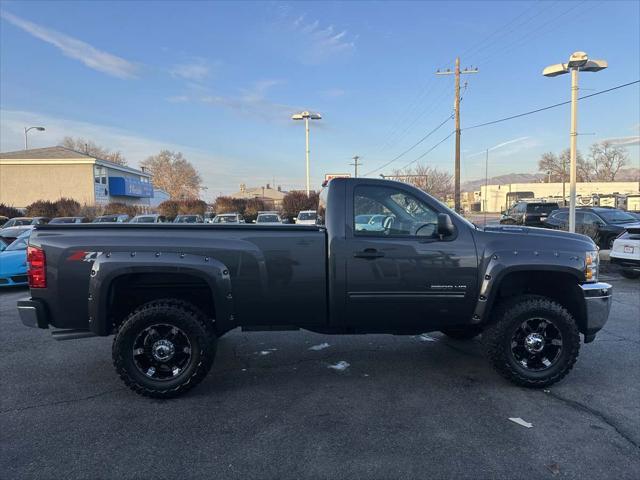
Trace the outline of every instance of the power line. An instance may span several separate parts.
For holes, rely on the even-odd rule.
[[[454,130],[451,132],[445,137],[437,143],[434,145],[428,150],[415,159],[410,162],[404,166],[403,166],[401,170],[403,170],[414,163],[423,158],[432,151],[456,133],[456,130]]]
[[[451,114],[442,122],[410,147],[389,161],[377,168],[368,172],[364,175],[365,177],[382,169],[386,167],[408,153],[434,133],[438,130],[449,121],[453,118],[454,114]]]
[[[495,124],[514,119],[533,114],[559,107],[560,106],[566,105],[572,102],[569,100],[526,112],[479,124],[473,125],[462,130],[469,130]],[[640,79],[635,81],[623,84],[604,90],[596,92],[595,93],[579,97],[578,100],[581,100],[596,96],[639,83],[640,83]]]

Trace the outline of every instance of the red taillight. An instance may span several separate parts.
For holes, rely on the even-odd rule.
[[[32,246],[28,246],[27,251],[28,270],[27,271],[29,287],[32,288],[46,288],[46,263],[45,252],[40,248]]]

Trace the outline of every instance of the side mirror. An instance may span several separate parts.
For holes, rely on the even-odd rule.
[[[437,219],[437,231],[438,235],[442,238],[448,236],[453,235],[455,231],[455,228],[452,221],[450,215],[443,213],[439,213]]]

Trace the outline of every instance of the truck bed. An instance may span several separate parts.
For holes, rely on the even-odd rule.
[[[48,225],[36,227],[30,239],[31,245],[43,247],[46,255],[48,284],[46,289],[32,289],[32,297],[43,301],[48,307],[52,325],[58,328],[88,329],[88,301],[90,276],[95,260],[101,255],[126,253],[131,256],[168,259],[179,265],[181,258],[199,258],[216,260],[225,266],[231,279],[233,290],[234,322],[238,325],[319,325],[327,321],[326,232],[321,227],[288,225],[276,226],[241,225],[127,224],[81,224],[77,225]],[[148,288],[160,287],[164,281],[159,275]]]

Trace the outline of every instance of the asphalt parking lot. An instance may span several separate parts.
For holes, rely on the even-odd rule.
[[[2,387],[0,414],[2,478],[351,478],[627,478],[640,479],[640,283],[611,274],[604,278],[615,285],[615,301],[609,322],[593,344],[583,345],[578,363],[566,379],[545,392],[514,387],[494,373],[482,355],[480,343],[449,340],[436,332],[423,337],[397,337],[386,335],[333,337],[305,332],[242,333],[236,330],[220,340],[218,358],[209,377],[196,389],[180,399],[161,401],[141,397],[126,389],[115,374],[110,361],[110,337],[57,342],[47,332],[22,327],[15,311],[15,301],[29,293],[24,289],[0,292]],[[534,425],[529,429],[507,420],[517,416]]]

